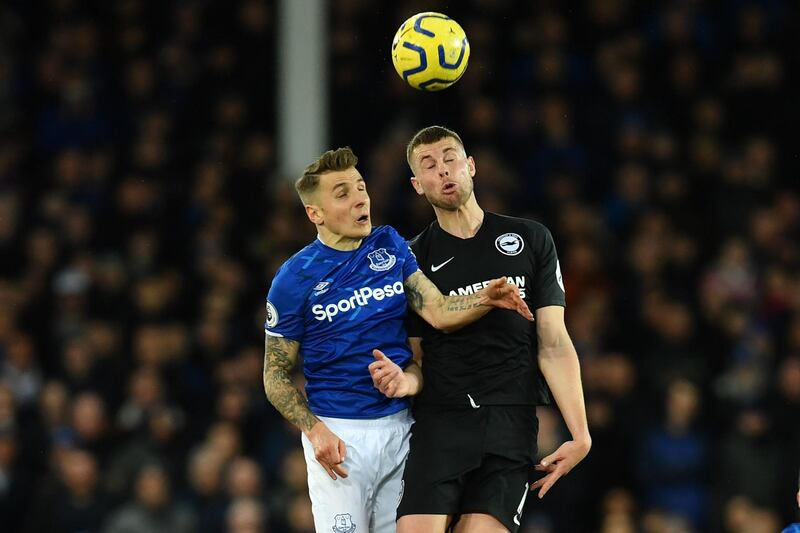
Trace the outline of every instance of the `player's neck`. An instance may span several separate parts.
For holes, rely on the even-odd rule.
[[[363,239],[361,238],[355,239],[351,237],[335,234],[325,229],[324,226],[318,226],[318,239],[325,245],[333,249],[340,251],[350,251],[358,249]]]
[[[446,232],[456,237],[464,239],[475,237],[483,222],[484,218],[484,212],[478,204],[473,193],[466,203],[455,210],[446,210],[434,206],[435,211],[439,225]]]

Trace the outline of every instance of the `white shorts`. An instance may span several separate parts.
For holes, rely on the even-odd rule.
[[[402,475],[409,450],[410,428],[414,420],[407,409],[398,413],[377,419],[362,420],[319,417],[345,443],[347,451],[343,465],[349,477],[332,480],[322,465],[317,462],[310,441],[302,434],[302,444],[307,465],[309,493],[317,532],[354,533],[394,533],[396,529],[396,510],[402,495]]]

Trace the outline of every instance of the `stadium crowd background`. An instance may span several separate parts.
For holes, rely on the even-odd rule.
[[[476,187],[484,209],[540,219],[555,233],[567,290],[568,326],[581,358],[593,446],[590,456],[543,500],[527,499],[524,533],[600,532],[605,533],[772,533],[797,517],[795,501],[800,450],[800,166],[794,130],[798,122],[798,7],[788,0],[635,2],[631,0],[544,1],[474,0],[451,2],[336,0],[329,7],[331,146],[351,145],[360,156],[377,223],[392,223],[409,239],[434,218],[428,204],[412,195],[404,145],[417,128],[439,122],[460,131],[478,166]],[[314,237],[288,178],[276,171],[276,4],[270,0],[200,1],[9,1],[0,4],[0,530],[11,532],[305,532],[313,530],[298,434],[266,403],[261,382],[264,300],[272,275],[285,259]],[[427,9],[443,11],[460,21],[471,41],[472,55],[465,78],[442,94],[420,94],[403,85],[389,62],[390,39],[402,19]],[[556,411],[542,408],[539,451],[549,453],[567,436]]]

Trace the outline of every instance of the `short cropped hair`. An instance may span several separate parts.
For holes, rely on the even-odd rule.
[[[315,192],[318,186],[320,177],[324,173],[328,172],[345,170],[356,166],[359,160],[350,147],[345,147],[326,151],[317,159],[314,162],[307,166],[300,178],[296,180],[295,187],[302,201],[306,202],[309,196]]]
[[[442,126],[434,126],[425,127],[417,132],[408,144],[406,149],[407,161],[413,171],[412,158],[413,150],[417,147],[421,145],[434,143],[446,138],[452,138],[457,141],[460,146],[464,149],[464,143],[458,134],[454,131]]]

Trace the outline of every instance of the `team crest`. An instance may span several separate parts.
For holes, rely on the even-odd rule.
[[[330,283],[330,281],[320,281],[313,289],[313,295],[316,296],[323,294],[328,291]]]
[[[524,242],[520,235],[516,233],[505,233],[497,238],[495,241],[495,245],[498,251],[509,256],[516,256],[524,249]]]
[[[370,262],[369,266],[372,270],[380,272],[389,270],[395,265],[397,257],[387,252],[386,248],[380,248],[368,254],[368,258]]]
[[[352,523],[352,519],[349,513],[343,514],[338,514],[334,516],[335,523],[332,529],[335,533],[353,533],[356,529],[356,525]]]
[[[276,326],[278,322],[279,316],[277,310],[271,302],[267,301],[266,310],[266,324],[268,328],[272,328]]]

